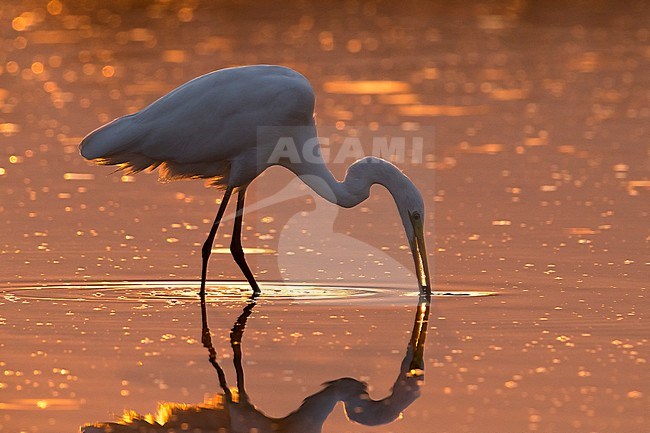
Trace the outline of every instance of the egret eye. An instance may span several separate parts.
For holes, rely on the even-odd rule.
[[[417,211],[413,213],[412,216],[413,219],[418,220],[420,219],[420,215]]]

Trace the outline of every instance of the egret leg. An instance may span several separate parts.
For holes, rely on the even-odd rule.
[[[217,230],[221,221],[229,200],[232,193],[232,188],[228,187],[226,190],[209,234],[202,248],[202,271],[200,292],[202,320],[202,342],[205,347],[209,349],[212,345],[208,326],[205,293],[208,260],[210,256]]]
[[[241,233],[245,198],[246,188],[244,187],[238,191],[237,207],[232,238],[230,246],[231,254],[245,276],[254,292],[254,296],[260,294],[261,291],[246,261],[241,241]]]

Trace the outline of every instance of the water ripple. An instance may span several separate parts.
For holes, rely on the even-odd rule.
[[[73,282],[52,284],[15,286],[2,289],[4,301],[15,302],[30,300],[126,302],[164,302],[171,305],[183,304],[187,302],[198,302],[199,283],[195,281],[117,281]],[[418,296],[417,290],[408,290],[393,288],[382,288],[300,283],[261,282],[262,295],[257,299],[280,300],[303,300],[307,301],[328,300],[346,300],[360,298],[386,299]],[[250,298],[252,292],[248,283],[232,281],[209,281],[206,290],[206,298],[208,302],[230,301]],[[476,291],[447,291],[433,293],[433,297],[469,297],[494,295],[494,292]]]

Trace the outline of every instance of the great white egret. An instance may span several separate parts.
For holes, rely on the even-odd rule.
[[[318,194],[333,203],[346,208],[352,207],[369,198],[371,184],[380,184],[387,188],[396,203],[413,255],[420,294],[428,296],[431,290],[423,228],[425,216],[422,196],[412,181],[394,165],[379,158],[367,157],[354,162],[348,169],[344,180],[340,183],[327,167],[321,155],[313,113],[315,96],[311,85],[304,76],[286,66],[256,65],[221,69],[196,78],[182,85],[138,112],[118,118],[88,134],[79,145],[81,155],[100,164],[116,165],[130,173],[158,168],[161,179],[204,178],[225,192],[212,227],[202,249],[201,299],[205,298],[207,266],[215,235],[232,193],[237,192],[237,208],[230,251],[256,295],[261,291],[245,259],[241,241],[241,229],[246,188],[261,173],[272,165],[284,166],[295,174]]]

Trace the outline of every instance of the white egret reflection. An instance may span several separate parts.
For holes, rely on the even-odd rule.
[[[222,391],[209,404],[193,405],[174,403],[161,403],[156,414],[142,416],[133,411],[127,410],[120,421],[90,424],[81,428],[82,433],[121,433],[146,432],[155,433],[183,431],[201,432],[319,433],[338,402],[342,402],[348,419],[362,425],[371,426],[387,424],[401,418],[403,413],[420,395],[420,389],[424,382],[424,349],[431,303],[422,296],[417,306],[411,336],[396,379],[388,396],[379,400],[370,399],[368,384],[350,377],[344,377],[326,382],[323,389],[305,398],[298,408],[286,416],[279,418],[268,416],[251,402],[253,398],[246,392],[242,344],[242,339],[247,322],[256,305],[255,299],[246,305],[230,331],[230,342],[236,375],[236,387],[230,387],[211,340],[209,328],[204,344],[209,353],[209,361],[216,371],[219,385]]]

